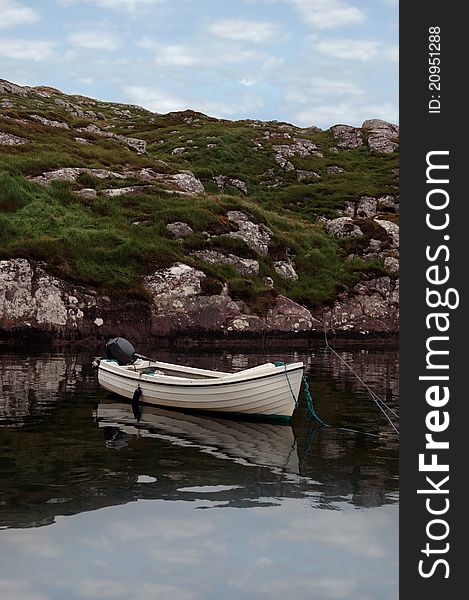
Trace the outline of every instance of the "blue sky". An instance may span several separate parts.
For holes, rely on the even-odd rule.
[[[22,84],[54,86],[67,93],[77,93],[105,100],[139,104],[159,113],[190,108],[218,117],[233,119],[246,118],[287,121],[302,126],[316,125],[325,129],[339,122],[360,125],[367,118],[381,118],[396,123],[398,118],[398,0],[0,0],[0,77]]]

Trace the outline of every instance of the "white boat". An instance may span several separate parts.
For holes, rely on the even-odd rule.
[[[101,402],[97,408],[96,416],[99,427],[114,427],[128,435],[165,440],[176,446],[197,448],[201,451],[221,459],[229,460],[245,466],[261,466],[299,475],[299,468],[295,437],[291,426],[257,422],[235,421],[198,415],[194,413],[185,414],[151,406],[143,406],[140,419],[137,423],[129,404]]]
[[[177,365],[143,358],[137,358],[133,355],[129,365],[112,358],[100,358],[95,361],[98,371],[98,381],[102,387],[123,397],[146,404],[182,410],[191,410],[251,416],[291,418],[297,402],[303,375],[304,367],[302,362],[286,364],[267,363],[262,365],[233,373],[214,371]]]

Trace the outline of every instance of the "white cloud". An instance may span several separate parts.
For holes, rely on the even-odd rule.
[[[36,62],[40,62],[51,58],[53,54],[54,44],[53,42],[37,40],[29,40],[10,38],[0,38],[0,58],[24,60],[28,60]]]
[[[380,46],[379,42],[367,40],[339,39],[326,39],[315,42],[315,49],[321,53],[330,57],[340,59],[366,61],[375,57],[378,51]]]
[[[144,86],[125,86],[124,91],[132,102],[141,105],[150,110],[160,113],[165,113],[173,111],[184,110],[190,108],[190,103],[183,99],[175,96],[157,88]]]
[[[309,107],[296,113],[294,120],[301,125],[307,126],[316,125],[324,128],[328,128],[336,124],[347,124],[356,126],[360,126],[364,120],[374,118],[382,119],[387,121],[398,122],[398,106],[388,102],[381,104],[365,105],[344,101],[336,104],[328,103]]]
[[[285,98],[287,102],[309,104],[320,96],[363,96],[364,90],[354,82],[334,80],[319,77],[304,81],[300,85],[295,81],[285,91]]]
[[[46,600],[45,596],[30,589],[30,585],[25,581],[18,579],[0,579],[0,595],[3,600]]]
[[[210,57],[204,57],[204,56],[195,54],[191,49],[185,46],[175,45],[160,47],[155,61],[157,65],[170,66],[189,66],[202,65],[206,63],[210,63],[211,61]]]
[[[171,94],[156,87],[144,86],[126,86],[123,90],[131,103],[138,104],[152,111],[160,113],[164,113],[189,109],[199,111],[218,118],[231,117],[235,115],[250,115],[253,110],[263,107],[263,99],[251,93],[238,93],[222,100],[208,100],[200,97],[190,96],[183,98]]]
[[[84,49],[103,50],[115,50],[118,46],[118,42],[114,35],[103,31],[79,31],[69,36],[69,41],[74,45]]]
[[[37,11],[29,7],[22,4],[16,0],[0,0],[0,28],[5,28],[17,25],[24,25],[36,22],[39,20],[39,15]]]
[[[94,5],[101,8],[121,10],[132,12],[138,9],[142,9],[146,7],[150,7],[168,1],[166,0],[59,0],[61,4],[68,5],[76,3],[85,3]]]
[[[242,77],[239,81],[240,84],[247,87],[251,87],[255,85],[257,82],[257,80],[248,76],[244,77]]]
[[[92,85],[97,81],[92,77],[78,77],[77,80],[78,82],[83,83],[86,85]]]
[[[142,48],[155,51],[155,63],[159,66],[202,67],[212,67],[217,65],[232,64],[236,64],[253,61],[267,60],[268,56],[266,53],[247,50],[227,49],[226,46],[218,47],[194,49],[193,47],[182,45],[175,45],[161,46],[154,40],[145,35],[137,45]]]
[[[374,40],[369,40],[338,38],[325,38],[321,39],[317,36],[310,36],[311,43],[315,50],[328,57],[344,60],[352,60],[365,62],[374,59],[384,60],[394,62],[398,62],[399,58],[399,49],[398,45],[386,45]]]
[[[263,42],[275,36],[277,32],[277,25],[273,23],[262,21],[251,21],[243,19],[227,19],[212,23],[209,27],[209,31],[215,35],[222,38],[239,41]]]
[[[384,51],[385,57],[387,57],[390,61],[395,62],[399,62],[399,47],[400,46],[396,45],[390,47]]]
[[[349,25],[354,25],[362,22],[366,20],[366,15],[364,11],[354,6],[343,0],[286,0],[299,10],[305,22],[314,27],[320,29],[326,29]]]

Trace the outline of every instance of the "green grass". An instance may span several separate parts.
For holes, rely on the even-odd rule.
[[[274,302],[278,292],[309,306],[319,306],[333,302],[339,292],[352,287],[361,279],[386,273],[380,261],[367,261],[361,258],[345,261],[346,255],[363,253],[372,237],[388,243],[384,231],[368,220],[357,221],[364,233],[364,237],[339,241],[326,235],[322,226],[316,223],[318,216],[336,217],[346,202],[367,195],[396,194],[398,183],[393,171],[398,165],[398,155],[373,155],[364,147],[334,152],[335,142],[330,131],[292,131],[289,135],[310,139],[320,147],[323,156],[294,157],[290,159],[296,168],[318,172],[322,177],[307,183],[298,182],[295,172],[286,172],[275,163],[273,145],[291,143],[280,137],[265,138],[264,132],[284,134],[280,123],[272,122],[256,128],[250,121],[228,122],[197,115],[199,122],[193,125],[184,121],[192,112],[157,115],[122,105],[107,103],[88,104],[81,98],[62,95],[64,99],[101,114],[106,118],[96,123],[101,127],[114,126],[108,131],[147,140],[148,155],[139,155],[118,141],[77,130],[94,121],[87,118],[74,117],[50,98],[28,96],[9,98],[16,106],[0,115],[0,130],[27,138],[30,143],[19,146],[0,146],[0,258],[23,257],[46,262],[50,271],[69,280],[107,290],[141,293],[141,277],[181,260],[205,271],[204,293],[218,293],[225,284],[234,298],[245,300],[257,314],[264,314]],[[46,188],[27,179],[61,167],[103,168],[118,172],[148,168],[167,173],[189,169],[205,183],[206,195],[190,198],[169,194],[157,186],[143,194],[109,198],[99,193],[104,189],[138,184],[137,177],[103,180],[84,173],[73,183],[56,181]],[[228,210],[240,210],[272,230],[272,238],[268,257],[259,256],[238,239],[225,235],[237,228],[225,218]],[[231,266],[211,265],[193,257],[190,252],[202,249],[213,249],[259,260],[259,276],[242,277]],[[213,179],[217,174],[244,180],[249,190],[248,197],[229,185],[221,195]],[[275,273],[274,260],[284,260],[292,256],[300,279],[287,281]],[[172,221],[184,221],[193,228],[194,234],[184,240],[174,240],[165,227]],[[45,127],[27,117],[32,114],[68,123],[69,129]],[[262,184],[263,174],[271,169],[284,183],[272,189]],[[91,198],[78,197],[75,192],[83,187],[96,189],[98,196]],[[341,166],[346,172],[336,175],[327,173],[327,166]],[[113,109],[131,110],[131,118],[117,117]],[[171,154],[176,147],[187,147],[183,154]],[[274,279],[275,291],[266,284],[266,277]],[[77,143],[76,137],[86,138],[90,144]],[[392,213],[385,218],[398,220]]]

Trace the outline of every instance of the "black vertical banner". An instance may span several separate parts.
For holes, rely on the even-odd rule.
[[[401,235],[401,485],[400,540],[400,598],[448,599],[468,595],[464,590],[468,571],[465,535],[466,485],[469,430],[467,381],[469,377],[467,342],[467,322],[469,222],[469,190],[464,185],[469,169],[467,165],[469,125],[466,94],[466,42],[469,36],[463,4],[430,0],[424,3],[401,3],[400,15]]]

